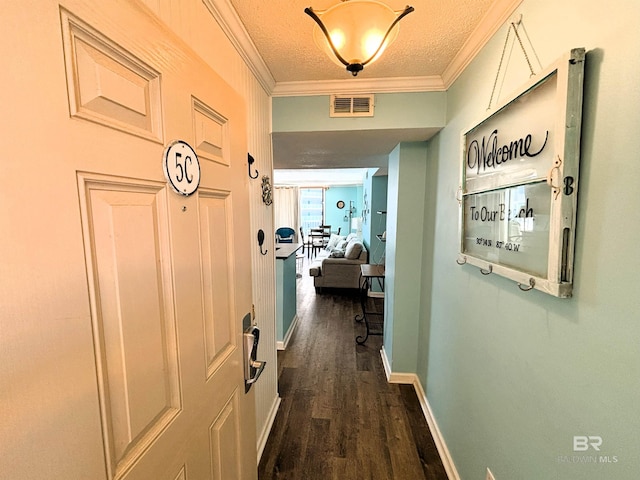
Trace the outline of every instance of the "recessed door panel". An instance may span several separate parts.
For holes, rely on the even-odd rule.
[[[212,108],[199,99],[193,98],[192,101],[193,109],[192,113],[196,143],[196,151],[201,157],[228,166],[230,161],[228,119],[218,113]]]
[[[137,446],[150,443],[181,409],[175,323],[171,279],[169,237],[166,203],[166,190],[162,184],[141,184],[131,180],[81,177],[86,227],[88,233],[87,246],[92,273],[91,292],[95,310],[95,349],[100,367],[99,384],[102,396],[105,431],[105,441],[109,446],[109,461],[115,471],[141,451]]]
[[[160,91],[160,74],[133,54],[124,49],[89,25],[63,9],[61,13],[64,45],[66,52],[66,74],[71,115],[93,121],[157,141],[162,141],[162,125]]]
[[[226,404],[218,416],[209,428],[209,435],[211,454],[211,460],[212,480],[222,480],[239,478],[240,470],[240,444],[238,436],[239,422],[238,413],[237,391]]]
[[[233,281],[230,258],[231,251],[229,247],[231,243],[230,234],[232,230],[230,209],[231,201],[228,192],[210,192],[201,191],[199,208],[203,273],[204,309],[204,324],[206,339],[206,356],[208,377],[214,371],[235,346],[233,327],[233,314],[231,290],[231,285]]]

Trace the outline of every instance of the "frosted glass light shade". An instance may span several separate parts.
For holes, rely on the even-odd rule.
[[[414,9],[408,5],[403,12],[396,12],[386,5],[378,1],[372,0],[348,0],[340,3],[322,12],[315,12],[310,8],[304,9],[316,22],[313,32],[313,37],[316,45],[328,55],[337,64],[345,67],[355,75],[362,70],[364,66],[377,60],[388,45],[396,39],[399,30],[398,21]],[[327,36],[331,39],[330,43]]]

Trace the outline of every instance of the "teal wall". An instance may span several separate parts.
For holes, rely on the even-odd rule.
[[[505,26],[493,37],[446,93],[377,95],[376,118],[329,119],[327,97],[273,98],[274,132],[443,126],[446,111],[446,127],[427,144],[400,144],[390,156],[388,181],[385,327],[384,348],[394,373],[417,373],[461,480],[483,479],[488,466],[499,480],[636,480],[640,471],[640,412],[640,334],[638,282],[640,223],[638,219],[640,164],[636,144],[640,122],[640,35],[636,24],[640,17],[640,3],[636,0],[613,0],[605,5],[593,0],[523,0],[516,13],[522,13],[526,30],[543,65],[547,65],[574,47],[587,48],[573,298],[559,299],[537,291],[519,292],[514,282],[495,275],[483,276],[475,266],[457,266],[459,209],[456,194],[460,180],[460,134],[485,115],[507,31]],[[513,48],[502,91],[506,95],[530,79],[528,68],[516,44]],[[573,436],[594,434],[604,439],[600,451],[573,452]]]
[[[362,216],[362,211],[364,207],[363,202],[364,184],[358,186],[357,200],[356,205],[357,210],[356,211],[356,216]],[[364,183],[364,178],[363,181]]]
[[[358,186],[331,186],[325,190],[325,224],[330,225],[335,233],[341,226],[341,235],[347,236],[350,231],[350,225],[348,221],[344,221],[344,217],[348,215],[351,200],[356,210],[355,215],[359,215],[361,210],[358,208],[360,192]],[[336,204],[340,200],[344,201],[345,205],[344,209],[338,209]]]
[[[325,131],[418,128],[431,127],[440,128],[444,125],[446,108],[446,92],[422,92],[418,93],[388,93],[375,95],[375,117],[337,118],[329,117],[330,96],[284,97],[273,97],[273,132]]]
[[[385,244],[378,239],[376,235],[381,234],[386,230],[386,215],[377,214],[378,211],[386,211],[387,207],[387,199],[388,179],[387,175],[375,175],[378,169],[373,168],[368,170],[363,187],[363,196],[366,195],[368,209],[364,216],[365,220],[363,223],[363,241],[369,252],[369,263],[382,263],[384,260],[385,248]],[[380,291],[377,287],[375,290]]]
[[[373,195],[373,179],[375,172],[379,169],[375,168],[369,168],[366,173],[363,183],[363,209],[361,217],[362,219],[362,238],[364,244],[371,254],[371,238],[372,234],[371,229],[371,199]]]
[[[640,474],[640,334],[638,281],[640,224],[638,212],[640,167],[637,144],[640,124],[640,3],[636,0],[614,0],[605,4],[590,0],[525,0],[518,10],[543,66],[575,47],[587,48],[573,298],[559,299],[537,291],[522,293],[513,282],[496,275],[483,276],[477,267],[455,265],[458,248],[458,204],[455,193],[459,184],[460,134],[485,113],[507,29],[501,29],[448,91],[448,125],[429,143],[429,171],[437,176],[437,183],[428,178],[426,183],[437,188],[436,198],[426,196],[423,272],[420,337],[417,365],[405,365],[407,373],[416,368],[439,426],[462,480],[483,479],[488,465],[498,480],[636,480]],[[516,45],[503,92],[508,93],[530,77]],[[599,451],[573,452],[573,439],[575,435],[598,435],[604,440]],[[393,370],[402,371],[394,359]],[[399,351],[394,337],[394,352]]]
[[[394,372],[415,372],[420,346],[418,342],[421,317],[420,307],[422,270],[424,218],[426,192],[427,154],[427,142],[400,143],[390,154],[389,162],[387,213],[387,224],[385,298],[384,350]]]

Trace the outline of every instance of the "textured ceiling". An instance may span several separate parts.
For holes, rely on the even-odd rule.
[[[422,128],[407,129],[366,130],[356,131],[302,132],[273,133],[273,144],[274,166],[278,168],[294,169],[299,168],[355,168],[386,167],[388,162],[388,155],[399,142],[424,141],[429,139],[436,133],[438,129]]]
[[[409,4],[416,9],[400,21],[398,38],[374,64],[369,65],[354,79],[350,73],[333,63],[314,43],[312,33],[315,23],[304,11],[307,6],[322,12],[340,0],[202,0],[206,3],[230,5],[239,19],[260,57],[273,78],[262,85],[275,96],[282,95],[340,93],[406,91],[445,90],[485,43],[516,9],[522,0],[382,0],[393,9],[400,12]],[[273,163],[276,169],[359,168],[386,166],[389,152],[401,141],[425,141],[437,132],[430,129],[390,129],[386,130],[273,133]]]
[[[384,0],[393,10],[403,10],[408,3],[416,9],[400,21],[399,36],[378,61],[368,66],[359,74],[358,78],[421,77],[441,76],[479,24],[495,0],[418,0],[411,2],[404,0]],[[333,63],[318,49],[312,38],[313,21],[303,10],[310,6],[318,12],[336,4],[339,0],[230,0],[233,6],[276,82],[332,80],[342,80],[352,75]]]

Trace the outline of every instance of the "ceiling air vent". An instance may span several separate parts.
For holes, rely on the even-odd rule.
[[[374,94],[369,95],[360,95],[356,96],[350,95],[331,95],[330,117],[357,117],[374,116]]]

